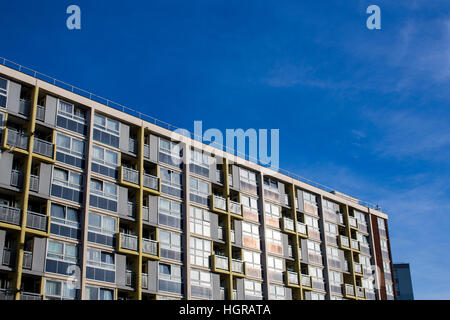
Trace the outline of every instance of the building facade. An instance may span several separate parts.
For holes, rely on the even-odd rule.
[[[394,275],[396,292],[398,300],[414,300],[413,286],[412,283],[410,267],[409,263],[398,263],[393,265],[394,269]]]
[[[395,299],[387,215],[339,192],[330,192],[185,137],[143,119],[96,102],[93,96],[58,85],[0,64],[0,122],[1,126],[0,189],[0,299],[84,299],[99,300],[122,299],[285,299],[353,299],[358,300]]]

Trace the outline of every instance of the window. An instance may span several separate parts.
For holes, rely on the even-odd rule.
[[[89,300],[114,300],[114,290],[110,289],[100,288],[98,287],[86,286],[86,299]]]
[[[207,154],[197,150],[191,150],[191,162],[189,167],[191,172],[205,177],[209,179],[209,171],[210,163],[212,163],[212,158]]]
[[[307,243],[308,251],[312,253],[320,254],[321,256],[321,252],[320,243],[313,241],[309,241],[308,239]]]
[[[312,266],[308,266],[309,270],[309,275],[313,278],[321,280],[323,279],[323,270],[320,268]]]
[[[277,258],[272,256],[268,256],[267,260],[267,264],[269,276],[269,279],[273,281],[283,282],[283,276],[284,268],[283,259],[281,258]]]
[[[159,212],[158,223],[162,225],[167,225],[165,226],[173,227],[178,229],[182,229],[181,216],[181,209],[182,203],[172,200],[165,199],[160,197],[159,200]]]
[[[303,192],[303,199],[311,204],[316,206],[317,205],[316,196],[314,194],[304,191]]]
[[[285,300],[286,298],[286,296],[285,287],[278,285],[269,284],[269,298],[275,300]]]
[[[177,265],[173,265],[160,263],[159,266],[159,272],[158,279],[159,277],[158,286],[158,291],[164,291],[178,294],[182,294],[182,288],[181,267]]]
[[[177,172],[163,168],[160,168],[161,182],[161,191],[166,194],[180,198],[182,198],[182,182],[181,174]]]
[[[0,78],[0,107],[5,108],[6,108],[7,104],[7,98],[8,82],[6,79],[2,78]]]
[[[60,205],[55,203],[51,203],[50,211],[51,221],[51,225],[50,232],[53,234],[65,237],[76,239],[80,239],[81,235],[79,228],[80,228],[80,211],[76,209],[66,206]]]
[[[190,206],[190,231],[196,234],[204,236],[209,237],[211,236],[210,223],[210,217],[211,213],[206,210]]]
[[[244,246],[253,248],[258,249],[260,249],[260,243],[259,226],[254,224],[253,224],[243,221],[242,224],[242,241]]]
[[[264,187],[273,191],[278,193],[278,182],[275,180],[268,177],[265,177],[264,180]]]
[[[191,177],[190,180],[190,200],[193,202],[201,204],[207,206],[210,192],[210,184],[207,182]]]
[[[107,176],[112,178],[117,179],[118,175],[118,159],[119,157],[118,152],[113,151],[107,148],[101,147],[93,144],[92,151],[92,159],[91,168],[93,172]]]
[[[109,246],[114,246],[114,236],[117,231],[117,218],[109,216],[91,212],[89,212],[88,223],[88,241],[91,242]]]
[[[338,257],[340,257],[339,253],[339,249],[338,249],[334,247],[327,247],[327,253],[330,258],[339,259],[341,259]]]
[[[355,210],[354,213],[356,220],[357,218],[358,224],[367,225],[367,215],[359,211]]]
[[[261,255],[260,253],[247,250],[243,250],[243,257],[246,264],[246,267],[249,268],[260,269],[261,267]]]
[[[278,231],[271,229],[266,229],[266,240],[269,242],[274,243],[280,245],[282,245],[281,233]]]
[[[387,240],[383,239],[380,239],[381,249],[381,250],[386,251],[388,251],[388,247]]]
[[[384,230],[384,231],[386,230],[385,221],[385,220],[381,218],[377,218],[377,220],[378,226],[380,230]]]
[[[85,142],[81,140],[74,137],[57,132],[56,139],[56,149],[57,151],[56,156],[56,160],[60,162],[80,168],[84,168],[85,158]]]
[[[392,297],[394,294],[393,289],[393,285],[391,284],[386,283],[386,291],[387,295],[391,295]]]
[[[325,295],[320,293],[315,292],[311,292],[310,299],[311,300],[325,300]]]
[[[243,204],[246,208],[248,210],[254,213],[258,214],[258,200],[255,198],[243,195],[241,195],[241,204]]]
[[[209,258],[211,255],[211,243],[210,241],[191,237],[190,240],[190,262],[191,264],[208,268],[209,266]]]
[[[72,266],[78,263],[78,249],[76,245],[63,242],[60,241],[48,240],[47,246],[47,250],[45,271],[51,273],[55,273],[65,275],[70,275],[73,271]]]
[[[280,207],[276,205],[269,203],[270,202],[265,202],[265,214],[274,219],[279,219],[280,217]]]
[[[262,293],[262,285],[260,282],[246,279],[244,279],[245,299],[247,300],[258,299],[262,299],[263,294]]]
[[[159,161],[166,164],[180,168],[182,165],[183,147],[181,143],[170,141],[164,138],[160,138],[159,142]]]
[[[315,218],[305,215],[305,224],[314,229],[319,230],[319,219]]]
[[[159,239],[161,250],[161,256],[169,259],[181,261],[182,257],[181,248],[181,234],[159,229]]]
[[[338,234],[338,230],[337,225],[327,222],[325,222],[325,232],[330,233],[328,234],[336,235]]]
[[[391,273],[390,262],[388,261],[383,261],[383,269],[385,273],[389,273],[389,274]]]
[[[191,269],[190,275],[191,277],[191,295],[196,297],[212,299],[212,287],[211,274],[206,271]]]
[[[97,249],[87,247],[87,257],[86,278],[98,281],[102,281],[106,282],[115,283],[115,265],[114,254]]]
[[[114,212],[117,212],[117,185],[112,183],[95,179],[91,179],[91,184],[90,188],[91,192],[89,206],[95,207]]]
[[[81,192],[83,178],[82,174],[58,168],[55,167],[53,171],[51,195],[60,198],[67,200],[76,202],[81,203],[83,199],[83,192]]]
[[[119,147],[119,122],[98,114],[94,114],[94,134],[93,136],[94,140],[117,148]]]
[[[74,105],[61,100],[60,99],[58,103],[57,116],[57,126],[61,127],[82,135],[86,135],[87,131],[86,116],[86,111],[74,106]]]
[[[334,271],[329,271],[329,281],[332,283],[337,284],[339,285],[343,283],[343,277],[342,273]]]
[[[46,300],[72,300],[76,299],[77,295],[77,290],[67,281],[52,280],[46,279],[45,282],[45,296]]]
[[[256,175],[254,172],[241,168],[239,168],[240,178],[240,180],[246,183],[256,186],[257,184]]]

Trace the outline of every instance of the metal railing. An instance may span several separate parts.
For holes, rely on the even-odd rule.
[[[361,274],[363,273],[362,264],[355,262],[354,263],[354,267],[353,269],[355,273]]]
[[[144,173],[143,178],[143,183],[144,187],[146,187],[150,189],[158,191],[159,189],[159,178],[148,174]]]
[[[39,176],[34,175],[30,175],[30,183],[29,190],[35,192],[39,192]]]
[[[301,274],[301,276],[302,286],[309,287],[311,287],[312,286],[312,282],[311,277],[312,276],[308,275]]]
[[[130,235],[122,233],[120,234],[121,244],[121,248],[136,251],[138,247],[137,240],[138,242],[137,236],[133,235]]]
[[[4,248],[3,251],[3,255],[2,264],[6,266],[13,267],[15,266],[16,253],[15,249],[8,248]]]
[[[17,187],[18,188],[22,188],[23,184],[23,174],[21,171],[12,169],[14,170],[11,170],[11,186]]]
[[[130,168],[124,167],[122,167],[122,179],[125,181],[130,182],[135,184],[139,184],[139,171]]]
[[[350,248],[350,245],[349,238],[345,236],[341,235],[340,234],[340,238],[339,236],[341,247]]]
[[[348,219],[350,227],[358,228],[358,224],[356,218],[355,218],[351,216],[350,215]]]
[[[37,293],[21,292],[20,295],[20,300],[42,300],[42,295]]]
[[[224,240],[224,228],[220,226],[218,228],[218,239],[220,240]]]
[[[283,222],[283,226],[285,230],[294,231],[294,221],[291,219],[287,217],[284,217],[282,218]]]
[[[134,286],[134,281],[135,273],[133,271],[127,270],[126,271],[126,286]]]
[[[355,290],[353,285],[351,284],[345,284],[344,288],[345,290],[345,295],[350,296],[355,296]]]
[[[359,252],[360,248],[359,241],[354,239],[351,239],[351,248],[355,250],[358,250]]]
[[[148,274],[146,273],[142,273],[142,277],[141,284],[142,289],[148,289]]]
[[[193,133],[192,133],[185,129],[180,128],[166,122],[153,117],[141,112],[125,106],[113,101],[67,83],[12,61],[4,58],[0,58],[0,63],[6,67],[23,73],[63,89],[109,107],[126,113],[153,124],[171,131],[176,131],[190,138],[202,139],[202,138]],[[286,175],[288,177],[298,180],[318,188],[327,192],[332,193],[335,189],[321,184],[281,168],[273,171]],[[258,159],[246,154],[230,148],[226,146],[215,143],[213,146],[220,147],[225,151],[252,162],[265,167],[270,167],[270,163],[265,163]],[[373,209],[380,210],[382,208],[375,204],[352,197],[346,197],[345,199]]]
[[[359,298],[365,298],[365,288],[364,288],[357,286],[356,289],[356,296]]]
[[[23,133],[18,132],[12,129],[8,128],[7,141],[7,145],[25,150],[29,149],[28,148],[29,142],[29,136]]]
[[[137,154],[137,140],[135,139],[129,138],[129,148],[128,150],[130,153]]]
[[[53,158],[54,150],[54,144],[50,142],[41,139],[35,138],[33,144],[33,152],[50,158]]]
[[[145,206],[143,206],[142,209],[143,220],[149,222],[150,214],[150,212],[149,207]]]
[[[304,235],[307,235],[307,228],[306,224],[305,224],[301,222],[297,222],[297,232]]]
[[[47,231],[48,223],[48,216],[44,214],[36,213],[31,211],[27,211],[27,219],[26,224],[27,228],[29,228],[46,232]]]
[[[244,269],[244,262],[240,260],[236,259],[232,259],[232,271],[238,273],[244,274],[245,270]]]
[[[158,243],[157,241],[143,238],[142,241],[143,241],[142,245],[142,249],[144,253],[156,256],[158,256]]]
[[[24,99],[20,99],[19,104],[19,108],[18,113],[20,114],[28,117],[30,113],[31,105],[31,101],[29,100]]]
[[[32,268],[33,253],[29,251],[24,251],[23,254],[23,268],[26,269],[31,270]]]
[[[242,216],[242,205],[240,203],[236,202],[230,200],[230,212],[234,214]]]
[[[227,203],[225,198],[215,195],[213,195],[213,198],[214,208],[225,211],[227,210],[226,205]]]
[[[45,120],[45,107],[38,105],[37,104],[36,116],[36,120],[38,120],[42,122],[46,121]]]
[[[219,255],[214,255],[215,263],[215,265],[216,269],[229,270],[228,259],[228,257]]]
[[[231,242],[234,243],[235,243],[235,230],[232,229],[230,232],[231,238]]]
[[[13,290],[9,289],[0,289],[0,300],[4,301],[5,300],[14,300],[14,294]]]
[[[0,222],[3,222],[12,224],[16,225],[20,225],[21,213],[21,209],[11,207],[4,205],[0,205]]]
[[[298,273],[296,272],[291,271],[287,271],[288,281],[291,284],[297,285],[299,284],[298,277]]]

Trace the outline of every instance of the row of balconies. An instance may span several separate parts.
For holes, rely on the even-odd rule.
[[[6,128],[4,132],[6,133],[6,145],[14,148],[18,148],[24,150],[28,150],[29,144],[29,137],[27,134],[19,132],[9,128]],[[40,155],[53,159],[54,155],[55,148],[53,143],[35,137],[33,144],[33,152]]]
[[[20,300],[42,300],[43,298],[41,294],[25,292],[20,292]],[[13,290],[9,289],[0,289],[0,300],[13,300],[15,299],[14,292]]]
[[[49,221],[49,217],[46,215],[34,212],[27,210],[27,222],[26,224],[27,228],[43,231],[47,233]],[[21,225],[21,209],[11,207],[4,205],[0,205],[0,222],[8,223],[15,225]]]
[[[125,234],[123,233],[119,233],[120,240],[119,249],[124,249],[134,251],[138,251],[138,237],[134,235]],[[159,253],[160,249],[159,246],[159,242],[151,239],[142,238],[142,253],[154,256],[159,257]]]
[[[122,180],[133,184],[138,185],[140,184],[140,180],[139,178],[140,176],[139,171],[130,168],[124,167],[122,167]],[[159,178],[149,174],[145,173],[143,175],[143,186],[150,189],[157,191],[159,191]]]
[[[210,196],[213,201],[211,201],[213,210],[216,209],[222,211],[227,211],[227,199],[217,195],[214,195]],[[243,209],[242,208],[242,204],[239,203],[231,200],[229,202],[229,209],[230,213],[240,216],[242,216]]]
[[[212,267],[214,271],[217,270],[229,271],[229,259],[228,257],[215,254],[214,253],[211,257],[212,261]],[[231,271],[235,273],[245,275],[246,273],[246,269],[245,264],[246,263],[241,260],[237,259],[232,259],[232,267]]]

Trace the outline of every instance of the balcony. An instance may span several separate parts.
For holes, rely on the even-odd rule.
[[[284,231],[288,231],[295,232],[294,225],[294,221],[292,219],[285,217],[282,218],[283,223],[283,227]]]
[[[221,170],[216,170],[215,172],[216,182],[223,184],[223,181],[222,174]]]
[[[345,284],[344,287],[344,295],[347,297],[355,297],[355,289],[353,285],[351,284]]]
[[[340,242],[340,246],[344,248],[350,248],[350,245],[349,238],[345,236],[341,235],[339,236]]]
[[[122,249],[126,249],[134,251],[137,251],[138,247],[138,241],[137,236],[133,235],[123,234],[125,233],[120,233],[120,246]]]
[[[230,200],[230,213],[237,215],[242,216],[242,205],[240,203],[236,202]]]
[[[30,175],[30,183],[29,190],[35,192],[39,192],[39,176],[34,175]]]
[[[148,274],[146,273],[142,273],[141,285],[142,289],[148,289]]]
[[[365,289],[361,287],[358,287],[357,285],[356,290],[356,296],[359,298],[365,299],[366,295],[365,294]]]
[[[159,178],[148,174],[144,173],[143,178],[143,183],[144,187],[157,191],[159,191]]]
[[[224,241],[224,231],[223,227],[219,226],[218,229],[218,239]]]
[[[363,273],[362,265],[360,263],[354,262],[354,269],[353,267],[354,273],[360,274],[364,274]]]
[[[27,117],[29,116],[31,107],[31,101],[29,100],[24,99],[20,99],[19,104],[19,111],[18,109],[19,114],[23,115]]]
[[[129,146],[128,150],[130,153],[137,154],[137,140],[135,139],[129,138]]]
[[[40,139],[36,138],[34,139],[33,148],[33,152],[40,155],[50,158],[53,158],[54,152],[54,144],[50,142]]]
[[[0,289],[0,301],[9,300],[14,300],[14,295],[13,290],[9,289]]]
[[[233,230],[230,231],[231,237],[231,242],[234,243],[235,243],[235,231]]]
[[[21,292],[20,295],[20,300],[42,300],[42,295],[37,293]]]
[[[11,147],[27,150],[28,148],[29,142],[29,138],[26,134],[18,132],[14,130],[10,129],[8,129],[7,134],[7,144]]]
[[[143,238],[142,241],[143,241],[142,246],[143,253],[155,256],[159,256],[159,243],[156,241],[148,239]]]
[[[150,221],[149,217],[150,219],[150,212],[149,207],[145,206],[143,206],[142,209],[143,220],[148,222]]]
[[[0,205],[0,222],[2,222],[16,225],[20,225],[21,215],[21,210],[17,208],[10,207],[5,205]]]
[[[26,224],[27,228],[33,229],[41,231],[47,232],[48,224],[48,216],[43,214],[37,213],[31,211],[27,211],[27,220]]]
[[[38,105],[37,104],[36,116],[36,120],[38,120],[42,122],[46,121],[45,120],[45,107]]]
[[[124,167],[122,167],[122,180],[126,182],[132,183],[138,185],[139,185],[139,171],[130,168]]]
[[[228,261],[228,257],[223,256],[219,255],[213,255],[215,269],[225,270],[228,271],[229,269]]]
[[[355,218],[351,216],[350,215],[348,219],[349,223],[349,226],[353,228],[358,229],[358,223],[356,219],[357,218]]]
[[[225,300],[225,295],[226,297],[225,293],[225,289],[224,287],[220,287],[220,300]]]
[[[297,272],[289,271],[287,271],[287,275],[288,285],[299,285],[298,274]]]
[[[136,214],[136,204],[132,202],[129,201],[128,204],[127,212],[126,216],[131,218],[135,218]]]
[[[11,180],[10,184],[15,187],[21,189],[23,185],[23,174],[21,171],[17,170],[11,170]]]
[[[310,288],[312,287],[312,281],[311,276],[303,274],[301,274],[301,276],[302,286]]]
[[[15,265],[16,257],[16,253],[15,249],[8,248],[4,248],[3,251],[3,259],[2,264],[9,267],[14,267]]]
[[[26,269],[31,270],[32,268],[33,253],[29,251],[24,251],[23,254],[23,269]]]
[[[293,250],[292,245],[288,245],[288,256],[289,258],[293,258]]]
[[[237,259],[233,259],[232,262],[232,272],[238,273],[241,274],[245,274],[244,263],[243,261]]]
[[[307,236],[308,235],[307,228],[306,224],[299,222],[297,222],[297,232],[302,235],[305,236]]]
[[[130,287],[134,286],[135,278],[135,274],[134,272],[130,270],[126,270],[126,280],[125,285]]]
[[[354,250],[360,251],[360,245],[358,240],[352,239],[351,240],[351,248]]]
[[[213,195],[213,209],[217,209],[219,210],[226,211],[227,209],[227,203],[225,198],[215,195]]]

